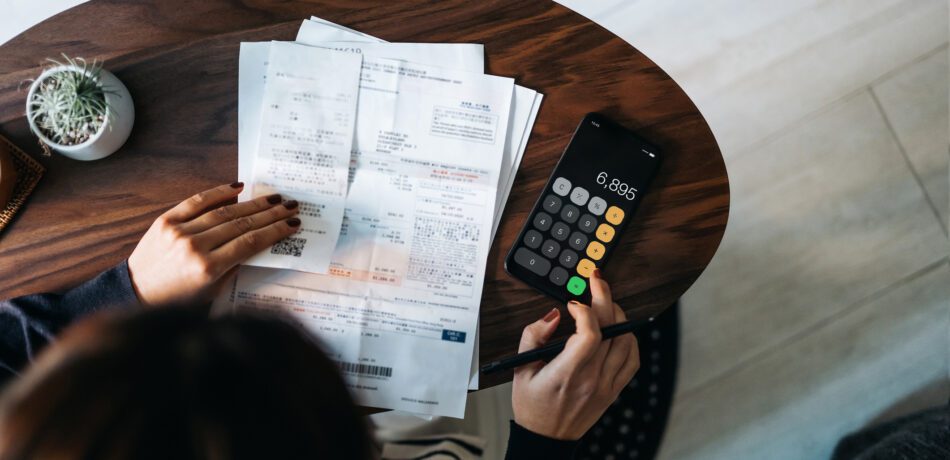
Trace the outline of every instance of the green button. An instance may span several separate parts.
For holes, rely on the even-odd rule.
[[[567,284],[567,288],[569,292],[573,294],[578,296],[582,294],[585,290],[587,285],[585,280],[577,276],[572,276]]]

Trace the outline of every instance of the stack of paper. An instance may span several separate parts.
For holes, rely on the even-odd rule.
[[[389,43],[315,17],[302,23],[296,42],[241,43],[239,80],[239,179],[248,184],[241,200],[274,193],[301,202],[301,232],[250,260],[239,272],[233,287],[214,302],[217,311],[264,310],[287,313],[316,334],[362,405],[421,413],[462,417],[468,388],[477,389],[479,307],[488,252],[542,98],[537,92],[514,84],[512,79],[484,74],[484,47],[476,44]]]

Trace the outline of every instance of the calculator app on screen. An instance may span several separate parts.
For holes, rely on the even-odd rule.
[[[603,267],[658,169],[660,153],[658,149],[602,115],[593,113],[586,115],[579,125],[505,260],[505,268],[512,275],[541,291],[563,302],[574,299],[589,302],[590,296],[588,281],[594,269]]]

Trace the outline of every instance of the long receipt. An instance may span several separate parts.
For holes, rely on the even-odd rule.
[[[362,59],[360,54],[336,53],[323,49],[276,42],[270,46],[267,85],[262,98],[257,154],[250,183],[252,197],[279,193],[300,203],[301,231],[250,259],[248,265],[289,268],[314,272],[326,272],[340,232],[347,192],[350,157],[353,141]]]

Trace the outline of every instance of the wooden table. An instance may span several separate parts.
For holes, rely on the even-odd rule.
[[[520,83],[546,95],[489,257],[481,314],[481,357],[483,363],[516,350],[522,327],[540,317],[555,303],[503,272],[503,259],[578,122],[586,112],[600,111],[642,134],[665,150],[665,164],[605,272],[618,302],[634,318],[658,313],[680,297],[709,263],[725,231],[729,204],[728,178],[718,146],[702,115],[674,81],[645,56],[608,31],[565,8],[548,1],[373,1],[181,0],[127,1],[93,0],[47,20],[0,47],[0,132],[37,157],[40,151],[23,115],[27,80],[38,75],[46,57],[66,55],[101,59],[130,88],[138,112],[131,138],[120,152],[104,160],[84,164],[61,156],[39,159],[49,170],[15,222],[0,235],[0,297],[55,290],[77,284],[127,257],[156,215],[195,192],[236,179],[238,45],[242,41],[293,40],[301,20],[313,14],[395,42],[472,42],[485,44],[488,73],[513,77]],[[510,373],[483,377],[483,388],[510,380]],[[568,334],[573,325],[567,320],[557,333]]]

